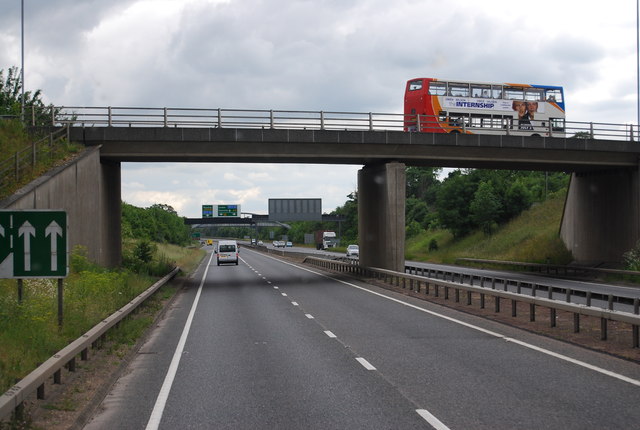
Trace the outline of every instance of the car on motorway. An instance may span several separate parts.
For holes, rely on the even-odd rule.
[[[359,246],[354,244],[350,244],[352,245],[348,245],[346,252],[346,256],[349,257],[359,257]]]
[[[234,263],[238,266],[239,255],[238,257],[239,252],[238,243],[234,240],[220,240],[218,244],[216,251],[217,257],[217,265],[219,266],[223,263]]]
[[[286,247],[293,247],[293,243],[291,241],[287,241],[286,243]]]

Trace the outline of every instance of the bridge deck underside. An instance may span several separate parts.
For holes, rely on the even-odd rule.
[[[397,131],[363,131],[272,129],[176,128],[158,128],[92,127],[94,128],[71,128],[71,140],[89,145],[101,145],[101,159],[128,162],[220,162],[344,164],[363,165],[397,161],[410,165],[445,167],[536,170],[577,172],[608,169],[637,168],[640,155],[640,144],[636,142],[567,138],[523,137],[500,135],[479,135],[412,133]]]

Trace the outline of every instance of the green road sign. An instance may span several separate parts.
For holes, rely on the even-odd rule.
[[[68,275],[68,225],[66,212],[46,210],[38,211],[10,211],[0,210],[0,278],[62,278]]]
[[[238,205],[217,205],[217,216],[220,217],[237,217],[239,216],[238,209]]]
[[[202,205],[202,217],[204,218],[208,218],[213,217],[213,205]]]

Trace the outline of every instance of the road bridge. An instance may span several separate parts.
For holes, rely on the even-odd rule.
[[[638,135],[636,126],[568,122],[564,133],[554,133],[554,137],[526,137],[509,135],[509,130],[500,130],[498,134],[472,134],[477,131],[469,127],[464,134],[442,134],[403,132],[404,117],[396,114],[260,111],[148,108],[59,108],[55,124],[69,127],[70,140],[99,148],[105,183],[110,184],[105,199],[110,202],[120,202],[119,167],[121,162],[213,162],[354,164],[363,166],[358,175],[359,232],[362,247],[361,260],[363,265],[401,270],[404,266],[405,165],[419,166],[554,171],[571,172],[572,176],[560,233],[565,243],[578,261],[620,262],[623,253],[631,248],[640,237],[640,179],[639,170],[640,144],[632,139]],[[119,208],[112,204],[105,219],[118,218]],[[119,225],[110,227],[112,236],[120,234]],[[119,262],[119,250],[109,258]],[[589,138],[567,137],[573,133]]]

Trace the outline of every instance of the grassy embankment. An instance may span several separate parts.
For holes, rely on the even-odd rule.
[[[47,144],[40,145],[36,159],[36,164],[34,168],[27,171],[21,171],[21,175],[17,181],[13,175],[7,184],[0,189],[0,200],[9,196],[17,190],[53,167],[60,164],[76,155],[83,149],[82,145],[74,144],[63,141],[51,147]],[[32,136],[27,133],[19,120],[0,120],[0,161],[14,157],[16,152],[27,148],[31,149],[31,143],[42,138],[44,136]],[[28,155],[28,160],[32,155]]]
[[[37,279],[24,281],[22,302],[18,302],[16,280],[0,279],[0,393],[6,390],[48,358],[149,287],[157,278],[124,270],[107,270],[92,264],[77,251],[71,258],[71,272],[64,282],[64,324],[60,330],[57,324],[57,284],[55,280]],[[175,286],[167,285],[145,303],[142,310],[132,318],[126,320],[116,329],[109,332],[108,338],[116,344],[133,344],[153,320],[155,314],[162,306],[162,301],[175,293]],[[187,273],[195,268],[205,253],[197,248],[186,248],[170,245],[158,244],[153,264],[178,265]]]
[[[536,204],[489,236],[481,232],[477,232],[458,240],[454,240],[453,236],[448,231],[442,230],[429,231],[407,241],[406,256],[408,260],[450,264],[454,263],[457,258],[465,257],[472,258],[544,263],[549,262],[553,264],[566,264],[571,262],[572,258],[559,236],[559,231],[565,198],[564,191],[551,196],[544,202]],[[434,239],[438,246],[437,250],[429,250],[429,246]]]

